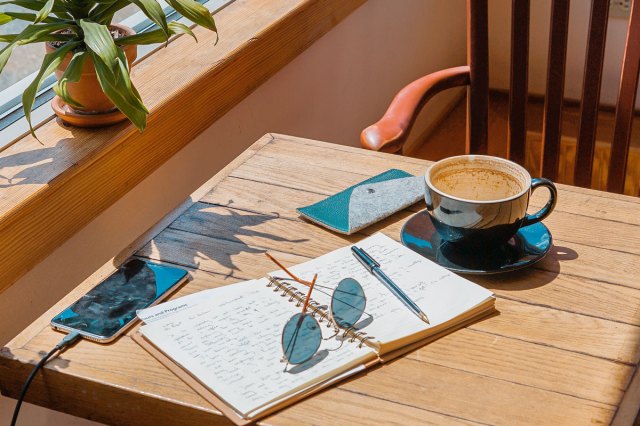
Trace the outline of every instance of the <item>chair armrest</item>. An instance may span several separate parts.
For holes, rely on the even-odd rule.
[[[395,97],[383,117],[376,123],[363,130],[360,137],[361,145],[367,149],[395,153],[400,151],[419,112],[425,103],[437,93],[449,88],[468,85],[470,81],[470,71],[468,66],[461,66],[435,72],[416,80],[403,88]]]

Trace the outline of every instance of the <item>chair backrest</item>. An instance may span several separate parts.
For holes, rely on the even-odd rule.
[[[592,0],[577,141],[574,180],[575,185],[589,187],[591,183],[601,82],[602,78],[609,7],[609,0]],[[564,91],[570,0],[552,0],[545,101],[544,105],[542,138],[543,142],[540,168],[543,176],[555,180],[558,175],[561,133],[561,119]],[[636,95],[640,70],[640,0],[632,0],[630,17],[615,115],[614,133],[608,170],[607,191],[623,193]],[[470,69],[470,86],[468,99],[467,130],[467,152],[487,153],[488,103],[488,0],[467,0],[468,38],[468,61]],[[526,124],[526,108],[528,92],[528,76],[530,0],[512,0],[510,92],[508,114],[508,158],[523,165],[525,160]]]

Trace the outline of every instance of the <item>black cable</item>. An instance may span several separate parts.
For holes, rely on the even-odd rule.
[[[77,341],[82,336],[77,332],[72,332],[66,336],[46,355],[36,364],[23,386],[15,407],[11,423],[11,426],[15,426],[21,406],[27,391],[36,374],[49,360],[52,357],[58,352],[62,352],[69,346]]]

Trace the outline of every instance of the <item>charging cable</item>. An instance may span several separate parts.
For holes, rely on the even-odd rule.
[[[72,332],[67,335],[47,354],[36,364],[23,386],[15,407],[11,423],[11,426],[15,426],[21,406],[27,391],[36,374],[54,355],[61,353],[68,347],[81,338],[81,335],[77,332]]]

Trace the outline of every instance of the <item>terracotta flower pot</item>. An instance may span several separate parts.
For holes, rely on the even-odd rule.
[[[97,78],[92,59],[88,57],[84,62],[81,76],[78,82],[69,82],[67,86],[70,97],[83,106],[82,108],[71,107],[63,102],[56,96],[52,102],[53,111],[64,121],[74,125],[89,127],[111,124],[125,119],[126,117],[116,109],[114,105],[103,92]],[[127,45],[122,47],[130,68],[137,55],[137,45]],[[60,79],[72,58],[74,52],[69,52],[55,72],[57,78]],[[110,28],[116,28],[128,35],[136,34],[132,28],[117,24],[111,24]],[[45,43],[46,53],[54,51],[55,47],[49,43]]]

